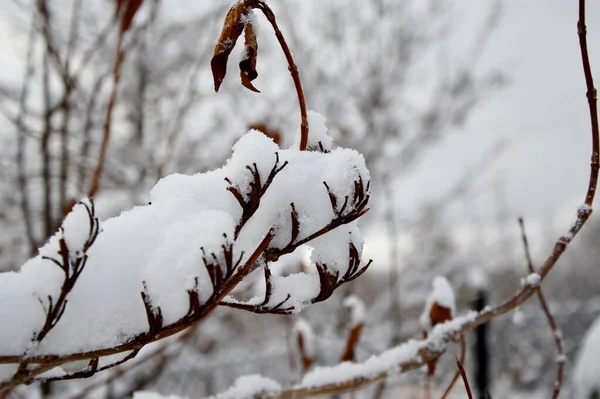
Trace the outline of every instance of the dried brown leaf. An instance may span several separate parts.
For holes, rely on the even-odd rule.
[[[431,307],[429,315],[432,327],[436,325],[447,321],[452,320],[452,311],[450,308],[440,305],[438,302],[434,302]]]
[[[355,350],[359,341],[361,333],[363,328],[363,324],[358,324],[352,328],[349,334],[344,351],[340,360],[341,362],[348,361],[355,361]]]
[[[305,339],[302,333],[300,331],[297,336],[297,343],[301,359],[303,373],[305,373],[309,370],[312,365],[314,361],[313,357],[308,354],[304,340]]]
[[[245,56],[239,64],[242,85],[254,92],[261,92],[255,88],[251,82],[258,76],[256,69],[257,54],[258,50],[258,44],[251,21],[247,19],[245,30]]]
[[[225,18],[221,34],[214,50],[213,56],[211,60],[211,67],[213,75],[215,92],[217,93],[226,74],[227,64],[229,56],[243,30],[245,25],[244,20],[248,16],[245,2],[236,2],[229,10]]]

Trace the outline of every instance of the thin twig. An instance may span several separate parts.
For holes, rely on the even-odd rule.
[[[467,375],[460,361],[457,359],[456,361],[459,372],[462,377],[465,387],[467,394],[469,399],[473,399],[473,395],[470,386],[467,376]]]
[[[42,157],[43,197],[43,210],[44,232],[44,237],[49,237],[54,231],[54,227],[52,212],[52,199],[51,174],[50,170],[51,166],[51,159],[49,147],[50,137],[52,132],[51,121],[50,99],[49,86],[49,72],[48,57],[47,53],[43,57],[43,69],[42,76],[43,96],[44,112],[42,137],[40,142]]]
[[[536,292],[542,309],[545,314],[551,329],[552,333],[558,353],[557,358],[557,369],[555,382],[553,388],[553,392],[552,399],[556,399],[559,397],[564,377],[564,368],[566,359],[564,351],[562,332],[550,310],[546,299],[541,287],[541,285]],[[520,227],[522,240],[528,269],[530,273],[535,273],[535,269],[533,264],[523,218],[519,218],[518,222]]]
[[[79,151],[79,158],[78,183],[77,185],[78,189],[81,193],[85,192],[84,186],[89,167],[88,160],[91,144],[91,134],[93,126],[93,117],[97,99],[98,99],[101,88],[104,81],[109,75],[106,73],[97,78],[94,84],[85,108],[85,117],[83,127],[81,143]]]
[[[454,386],[461,374],[460,369],[460,367],[456,372],[451,382],[444,393],[441,399],[446,399],[452,390]],[[464,364],[465,363],[466,355],[466,344],[464,335],[461,335],[460,342],[461,347],[460,356],[460,364]]]
[[[103,128],[103,135],[98,159],[96,167],[92,175],[92,179],[88,193],[88,197],[93,197],[99,189],[104,165],[112,128],[112,116],[116,102],[117,93],[121,74],[121,69],[125,54],[123,50],[123,42],[125,31],[120,28],[118,36],[116,51],[116,56],[112,74],[113,80],[113,84],[107,106]]]
[[[600,146],[599,141],[599,127],[597,105],[597,91],[594,86],[587,46],[587,29],[585,21],[585,0],[579,0],[579,19],[577,26],[581,54],[587,91],[586,95],[589,107],[592,137],[593,143],[593,151],[591,159],[591,170],[588,193],[587,194],[585,204],[591,206],[595,195],[599,168],[600,168],[599,159]]]
[[[25,166],[27,164],[26,151],[26,135],[24,123],[24,119],[27,112],[26,105],[30,85],[33,75],[33,52],[35,41],[35,30],[32,24],[29,34],[25,74],[19,100],[19,109],[15,123],[17,132],[17,153],[16,158],[19,190],[21,195],[20,202],[20,206],[22,214],[29,245],[30,253],[34,253],[37,247],[37,243],[34,235],[29,198],[28,185],[28,180],[26,175]]]
[[[283,35],[278,27],[274,13],[266,3],[260,0],[257,0],[257,7],[261,10],[271,24],[275,32],[277,38],[288,62],[288,68],[293,79],[298,98],[301,116],[301,133],[300,150],[306,150],[308,145],[308,137],[309,129],[306,104],[303,90],[299,75],[298,69],[295,63],[291,52]]]

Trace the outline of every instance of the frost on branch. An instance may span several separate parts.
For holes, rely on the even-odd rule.
[[[84,200],[67,217],[60,231],[17,273],[0,274],[0,325],[4,326],[0,343],[0,363],[14,363],[13,384],[18,374],[16,364],[54,362],[58,365],[77,360],[76,367],[88,374],[115,365],[103,360],[105,356],[123,352],[119,359],[133,357],[143,345],[183,330],[220,304],[260,313],[292,313],[309,304],[327,299],[338,286],[359,277],[369,266],[361,263],[362,241],[356,220],[366,212],[370,193],[370,178],[361,155],[350,149],[335,149],[330,152],[283,150],[261,133],[252,130],[236,143],[232,156],[223,168],[203,174],[188,176],[176,174],[163,179],[152,189],[150,202],[101,223],[95,216],[93,203]],[[283,255],[291,253],[304,244],[312,247],[313,272],[284,276],[272,273],[269,264]],[[243,278],[260,267],[265,280],[265,293],[244,303],[228,295]],[[53,373],[49,378],[64,379],[69,375]],[[30,377],[22,377],[19,382],[31,381]],[[10,379],[10,370],[1,379]],[[41,367],[33,375],[42,374]]]

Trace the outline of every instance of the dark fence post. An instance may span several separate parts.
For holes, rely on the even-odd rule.
[[[476,377],[475,377],[477,393],[479,398],[484,399],[488,398],[490,386],[489,384],[490,362],[490,355],[488,338],[489,334],[489,322],[476,328],[474,332],[475,334],[475,362],[474,362]],[[483,289],[479,289],[473,306],[476,311],[480,311],[484,309],[487,304],[487,292]]]

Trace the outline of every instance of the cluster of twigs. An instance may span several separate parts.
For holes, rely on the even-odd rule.
[[[348,224],[357,219],[368,211],[367,207],[370,196],[370,181],[365,185],[360,174],[354,184],[354,191],[352,196],[345,196],[343,205],[338,209],[338,200],[324,181],[333,211],[334,217],[330,222],[322,228],[300,239],[300,225],[299,216],[293,203],[290,204],[291,210],[291,231],[289,243],[282,248],[270,247],[266,250],[264,260],[265,295],[263,301],[257,304],[226,300],[222,300],[220,304],[229,307],[246,310],[255,313],[289,314],[297,310],[294,306],[284,306],[291,296],[288,294],[286,298],[277,304],[270,305],[274,287],[273,288],[272,274],[268,266],[268,262],[277,261],[280,256],[294,252],[298,247],[311,241],[342,225]],[[329,298],[335,290],[343,284],[354,280],[364,273],[370,265],[371,261],[362,266],[359,252],[354,243],[350,240],[348,244],[349,261],[346,272],[341,277],[339,271],[333,271],[326,264],[317,262],[316,266],[320,283],[320,290],[318,295],[308,301],[312,303],[321,302]],[[251,194],[249,200],[243,200],[239,191],[230,189],[245,211],[244,203],[248,209],[253,209],[251,204],[260,200],[262,191],[257,169],[248,167],[255,178],[252,187]],[[286,165],[278,167],[279,157],[277,160],[269,176],[273,176]],[[271,183],[269,178],[265,186]]]
[[[84,200],[79,203],[85,208],[88,218],[89,228],[88,235],[81,249],[70,249],[68,246],[64,236],[64,227],[60,229],[60,237],[58,240],[60,260],[45,255],[43,259],[49,260],[58,266],[64,272],[64,280],[61,288],[59,297],[54,301],[51,295],[47,295],[48,302],[46,306],[40,298],[40,302],[44,308],[46,315],[46,320],[41,330],[34,336],[34,341],[40,342],[60,320],[66,308],[68,295],[71,291],[83,271],[88,259],[87,251],[94,243],[100,231],[100,226],[98,218],[95,213],[95,208],[93,200],[89,200],[89,205]]]

